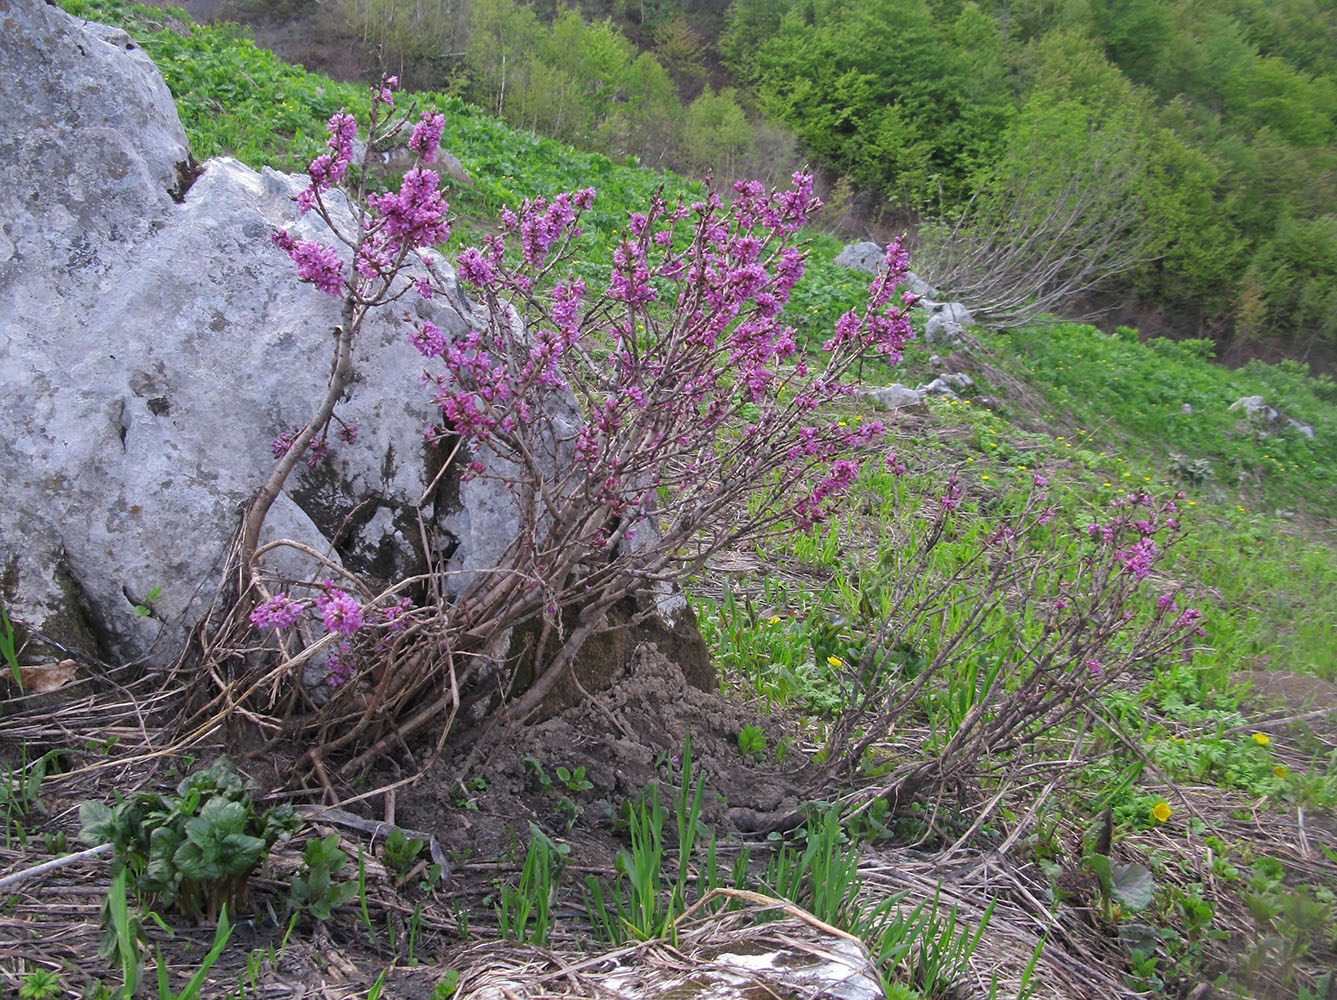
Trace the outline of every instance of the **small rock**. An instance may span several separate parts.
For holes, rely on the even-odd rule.
[[[960,325],[946,321],[941,315],[934,315],[929,318],[925,326],[925,343],[932,345],[940,345],[955,348],[962,346],[964,331]]]
[[[1306,438],[1312,439],[1316,436],[1312,425],[1295,419],[1283,413],[1276,408],[1267,404],[1261,394],[1239,398],[1228,407],[1228,412],[1242,410],[1249,419],[1268,424],[1274,424],[1282,422]]]
[[[1194,411],[1192,405],[1186,402],[1180,405],[1181,412],[1187,415],[1191,415]]]
[[[931,316],[941,316],[945,321],[964,326],[974,325],[974,320],[969,310],[963,303],[957,302],[935,301],[928,299],[924,299],[920,303]]]
[[[958,397],[952,386],[944,378],[940,377],[929,383],[918,387],[918,391],[922,396],[949,399],[957,399]]]
[[[872,401],[876,408],[890,410],[923,406],[923,400],[921,392],[899,383],[895,383],[890,386],[873,390],[867,394],[867,398]]]
[[[1228,407],[1228,412],[1242,410],[1248,417],[1261,417],[1269,422],[1275,419],[1279,412],[1267,405],[1262,395],[1253,395],[1238,399]]]

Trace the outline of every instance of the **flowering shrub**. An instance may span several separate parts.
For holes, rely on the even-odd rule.
[[[1074,515],[1052,494],[1046,476],[1034,472],[1029,493],[1013,512],[986,514],[976,508],[964,483],[952,475],[941,494],[900,511],[896,523],[881,526],[888,540],[877,564],[858,566],[858,614],[841,622],[836,642],[842,654],[824,658],[840,694],[831,710],[836,717],[824,756],[849,768],[827,792],[839,794],[872,763],[881,777],[844,797],[844,805],[859,810],[904,804],[925,788],[972,777],[978,770],[1011,766],[1014,751],[1100,711],[1101,697],[1131,680],[1144,666],[1191,655],[1194,639],[1203,634],[1201,611],[1182,607],[1179,589],[1160,582],[1158,567],[1185,535],[1177,506],[1183,494],[1158,499],[1141,490],[1113,498],[1096,518]],[[888,734],[908,720],[922,721],[932,735],[916,752],[899,743],[885,762],[876,757]],[[801,818],[795,813],[759,818],[760,829],[791,826]],[[885,468],[869,474],[891,479],[896,472]]]
[[[509,709],[513,719],[530,713],[615,606],[694,573],[711,553],[744,538],[821,520],[840,507],[859,473],[862,453],[879,443],[886,429],[875,421],[850,429],[822,409],[852,391],[844,379],[861,357],[873,352],[894,362],[911,334],[907,313],[915,298],[893,293],[906,274],[907,255],[893,242],[864,309],[843,315],[826,341],[820,365],[801,355],[783,309],[806,264],[797,233],[820,207],[809,176],[799,174],[789,190],[768,192],[758,183],[738,183],[728,204],[714,194],[692,205],[654,198],[642,214],[631,214],[606,289],[591,289],[568,271],[583,216],[597,195],[590,189],[537,198],[503,214],[499,232],[457,255],[457,274],[479,301],[466,335],[450,341],[437,326],[405,312],[406,336],[422,355],[439,422],[423,431],[469,477],[500,480],[515,504],[516,535],[494,570],[459,585],[448,617],[439,605],[397,615],[402,634],[371,647],[384,660],[426,633],[449,652],[449,666],[417,671],[378,670],[374,679],[387,719],[427,689],[449,687],[453,709],[470,676],[457,676],[458,663],[479,664],[509,628],[526,621],[540,622],[532,684]],[[309,607],[337,640],[339,669],[345,673],[378,596],[360,602],[328,582],[311,605],[270,589],[254,572],[260,524],[290,471],[304,454],[313,463],[326,453],[336,405],[351,374],[351,345],[368,311],[406,296],[442,292],[431,248],[448,237],[451,223],[431,163],[444,122],[439,115],[422,114],[407,144],[418,158],[395,193],[367,194],[351,168],[356,130],[350,114],[330,118],[328,149],[307,168],[311,184],[297,199],[299,212],[316,212],[343,248],[275,233],[274,242],[291,256],[300,279],[344,299],[337,360],[327,395],[305,427],[288,429],[272,444],[278,463],[246,520],[241,555],[259,597],[249,622],[278,631],[310,625]],[[393,112],[393,77],[373,92],[369,146],[407,127]],[[325,201],[334,186],[342,186],[355,210],[355,230],[342,232]],[[340,439],[355,441],[356,429],[341,423]]]

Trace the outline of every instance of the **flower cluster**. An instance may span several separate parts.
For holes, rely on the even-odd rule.
[[[354,146],[357,135],[357,122],[351,114],[341,111],[330,117],[327,123],[328,138],[326,144],[330,152],[320,155],[310,162],[307,169],[311,184],[298,198],[299,212],[304,214],[318,204],[320,196],[328,189],[342,180],[354,156]]]
[[[348,289],[360,298],[375,300],[374,284],[382,281],[381,295],[409,257],[450,237],[449,207],[440,193],[438,174],[417,165],[405,174],[399,191],[368,196],[359,235],[344,234],[339,237],[353,249],[354,270],[363,283]],[[308,164],[309,186],[296,197],[299,214],[316,210],[325,222],[333,225],[321,198],[329,189],[344,180],[354,157],[358,129],[354,116],[341,110],[327,121],[327,150]],[[273,235],[273,242],[297,263],[299,276],[328,294],[342,294],[346,287],[343,261],[337,248],[312,241],[296,241],[284,230]],[[444,115],[424,111],[413,129],[408,145],[422,163],[434,163],[445,123]],[[395,76],[383,76],[379,86],[372,91],[372,132],[375,139],[382,106],[393,109],[393,91],[399,83]],[[426,280],[416,283],[420,294],[430,297],[432,288]]]
[[[332,295],[340,294],[344,287],[344,265],[336,249],[313,241],[296,241],[283,229],[271,235],[272,242],[287,253],[297,265],[297,273],[301,279],[312,283],[322,292]]]
[[[796,174],[791,190],[768,193],[757,183],[738,184],[727,209],[716,194],[690,205],[654,199],[646,212],[629,215],[626,237],[614,249],[612,275],[604,294],[588,302],[586,285],[577,279],[554,282],[540,303],[539,321],[529,324],[527,350],[517,354],[509,317],[500,317],[442,350],[430,325],[419,322],[411,338],[425,355],[441,358],[446,372],[435,376],[436,400],[447,428],[477,450],[523,450],[514,437],[552,392],[565,391],[574,375],[590,404],[574,441],[574,457],[584,470],[589,498],[613,515],[639,517],[656,488],[684,475],[699,483],[738,474],[735,464],[742,459],[750,470],[783,467],[795,494],[787,513],[803,526],[823,518],[851,490],[859,464],[844,455],[881,439],[885,429],[876,421],[855,430],[807,422],[804,417],[847,391],[839,376],[859,356],[872,350],[894,360],[912,334],[907,314],[914,297],[891,305],[892,291],[904,277],[908,259],[897,242],[887,248],[887,270],[873,282],[867,309],[843,317],[826,372],[811,374],[782,312],[804,269],[804,254],[788,240],[820,206],[808,175]],[[536,304],[536,282],[579,234],[579,216],[594,203],[592,189],[526,202],[517,213],[504,213],[502,232],[480,246],[466,248],[456,260],[460,278],[479,289]],[[606,344],[607,369],[594,373],[573,364],[572,349],[587,335]],[[745,426],[742,446],[723,452],[708,444],[732,427],[745,406],[760,410]],[[519,261],[508,264],[508,243],[518,238]]]
[[[361,628],[363,623],[363,613],[360,604],[352,597],[345,592],[333,587],[327,581],[326,592],[315,599],[315,605],[321,616],[327,630],[346,636],[351,636]]]
[[[291,627],[301,619],[305,609],[301,603],[293,601],[284,594],[279,594],[261,603],[251,612],[249,619],[256,628],[270,628],[279,629]]]

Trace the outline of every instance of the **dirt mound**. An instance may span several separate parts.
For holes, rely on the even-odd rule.
[[[465,789],[455,783],[464,753],[440,760],[400,803],[401,822],[417,829],[434,831],[446,849],[490,859],[528,841],[528,824],[532,821],[551,836],[586,842],[593,851],[605,844],[620,807],[657,781],[663,804],[671,803],[681,778],[681,756],[690,733],[692,778],[705,777],[702,819],[721,833],[728,830],[731,809],[766,811],[796,807],[802,796],[806,762],[793,755],[777,761],[775,751],[788,726],[779,716],[767,717],[719,694],[700,691],[688,685],[680,668],[649,642],[636,647],[605,692],[546,721],[521,730],[468,778]],[[737,743],[740,732],[746,725],[762,727],[768,746],[761,759],[744,756]],[[559,777],[558,768],[565,768],[572,779]],[[582,767],[586,789],[575,776]]]

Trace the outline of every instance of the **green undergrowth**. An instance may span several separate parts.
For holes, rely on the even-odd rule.
[[[1210,496],[1273,509],[1311,508],[1325,514],[1337,486],[1337,384],[1327,377],[1311,378],[1306,367],[1290,360],[1274,366],[1255,361],[1235,371],[1207,361],[1213,356],[1210,341],[1137,340],[1136,331],[1123,327],[1113,336],[1080,324],[1051,324],[986,337],[986,343],[1006,357],[1044,396],[1052,409],[1045,415],[1061,426],[1082,428],[1083,439],[1114,444],[1142,456],[1159,477],[1202,488]],[[1242,398],[1257,396],[1282,415],[1272,421],[1230,407]]]

